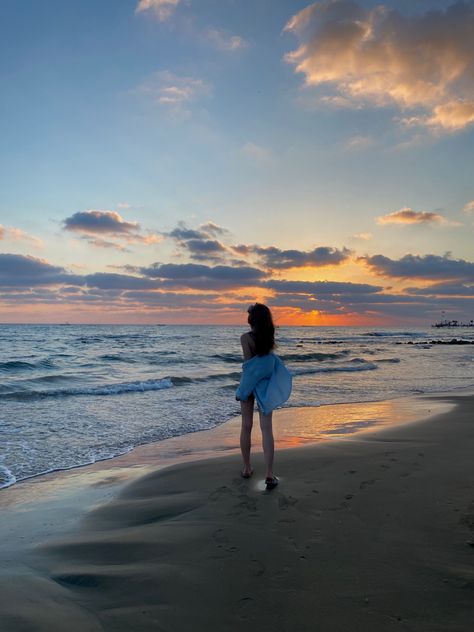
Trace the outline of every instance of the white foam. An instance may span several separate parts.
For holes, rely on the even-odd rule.
[[[133,382],[128,382],[99,387],[72,389],[67,391],[63,391],[71,394],[104,395],[117,394],[131,392],[140,392],[167,389],[173,387],[172,381],[168,378],[164,378],[159,380],[152,380]]]
[[[4,466],[0,466],[0,489],[9,487],[14,484],[17,480],[16,478],[10,470]]]

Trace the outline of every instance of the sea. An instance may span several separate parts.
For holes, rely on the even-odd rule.
[[[245,328],[232,326],[114,325],[0,325],[0,487],[7,487],[19,481],[48,472],[76,467],[124,454],[137,446],[215,427],[240,413],[239,403],[235,399],[242,361],[239,339]],[[438,329],[403,329],[347,327],[278,327],[276,352],[284,361],[293,375],[293,392],[287,406],[307,407],[341,403],[385,400],[417,393],[432,393],[469,389],[474,386],[474,344],[443,344],[455,338],[473,343],[474,328]]]

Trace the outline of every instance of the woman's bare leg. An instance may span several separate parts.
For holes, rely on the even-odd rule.
[[[243,474],[250,474],[252,470],[250,462],[251,440],[251,433],[253,425],[254,399],[253,397],[246,401],[241,401],[242,424],[240,438],[240,444],[244,466],[243,470]]]
[[[272,413],[265,415],[260,412],[260,424],[262,435],[262,442],[266,468],[266,478],[273,478],[274,445],[274,441],[272,423]]]

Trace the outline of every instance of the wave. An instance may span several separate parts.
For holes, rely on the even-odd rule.
[[[302,362],[307,361],[322,361],[334,359],[339,359],[346,356],[350,353],[350,350],[346,349],[341,351],[332,353],[319,353],[317,352],[304,354],[304,353],[285,354],[280,357],[286,361]]]
[[[372,332],[366,332],[361,336],[378,337],[422,337],[427,335],[421,332],[407,331],[399,331],[395,332],[389,331],[374,331]]]
[[[137,363],[134,359],[123,355],[115,354],[105,354],[100,356],[97,358],[103,361],[114,362],[121,362],[133,364]]]
[[[236,380],[240,379],[241,373],[239,372],[228,372],[226,373],[220,373],[208,375],[200,377],[175,376],[171,376],[170,379],[174,385],[178,385],[199,382],[203,382],[215,380],[232,379]]]
[[[215,354],[210,357],[217,359],[218,359],[225,362],[236,363],[242,363],[243,361],[242,356],[240,355],[229,353],[222,353],[218,354]]]
[[[344,365],[332,366],[325,366],[303,369],[292,370],[291,372],[293,376],[295,376],[321,373],[344,372],[354,372],[359,371],[374,370],[378,368],[377,364],[365,361],[358,358],[359,362]]]
[[[344,350],[332,353],[315,352],[305,353],[287,353],[280,356],[282,360],[287,361],[299,362],[312,361],[322,361],[334,359],[339,359],[345,356],[347,356],[350,352],[349,348]],[[211,357],[225,362],[234,363],[242,363],[243,361],[242,356],[230,353],[213,354]]]
[[[98,396],[117,395],[126,393],[154,391],[171,388],[173,387],[173,383],[169,377],[156,380],[151,380],[128,382],[105,385],[93,387],[84,387],[39,391],[22,391],[12,392],[2,395],[2,399],[19,399],[23,400],[40,399],[50,397],[82,396],[85,395]]]
[[[376,362],[379,363],[393,363],[393,364],[402,362],[401,361],[401,360],[402,359],[394,357],[396,358],[386,358],[376,359]]]
[[[45,369],[55,368],[55,365],[53,361],[49,359],[45,359],[37,362],[32,362],[15,360],[3,362],[0,362],[0,372],[6,373],[26,370]]]

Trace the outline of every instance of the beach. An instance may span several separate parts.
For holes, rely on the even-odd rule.
[[[6,632],[24,630],[170,630],[315,630],[340,632],[375,630],[468,631],[474,618],[474,473],[472,465],[474,439],[473,394],[448,394],[419,399],[432,412],[423,419],[373,428],[320,442],[296,441],[291,449],[290,432],[277,453],[276,469],[281,484],[271,492],[264,491],[262,454],[254,455],[255,476],[248,481],[239,477],[240,456],[222,437],[221,450],[213,451],[211,431],[184,438],[179,462],[163,468],[170,461],[153,458],[151,445],[112,461],[27,481],[1,492],[0,507],[2,518],[0,629]],[[292,416],[324,414],[324,408],[277,411],[276,415]],[[200,455],[191,449],[192,442],[201,441]]]

